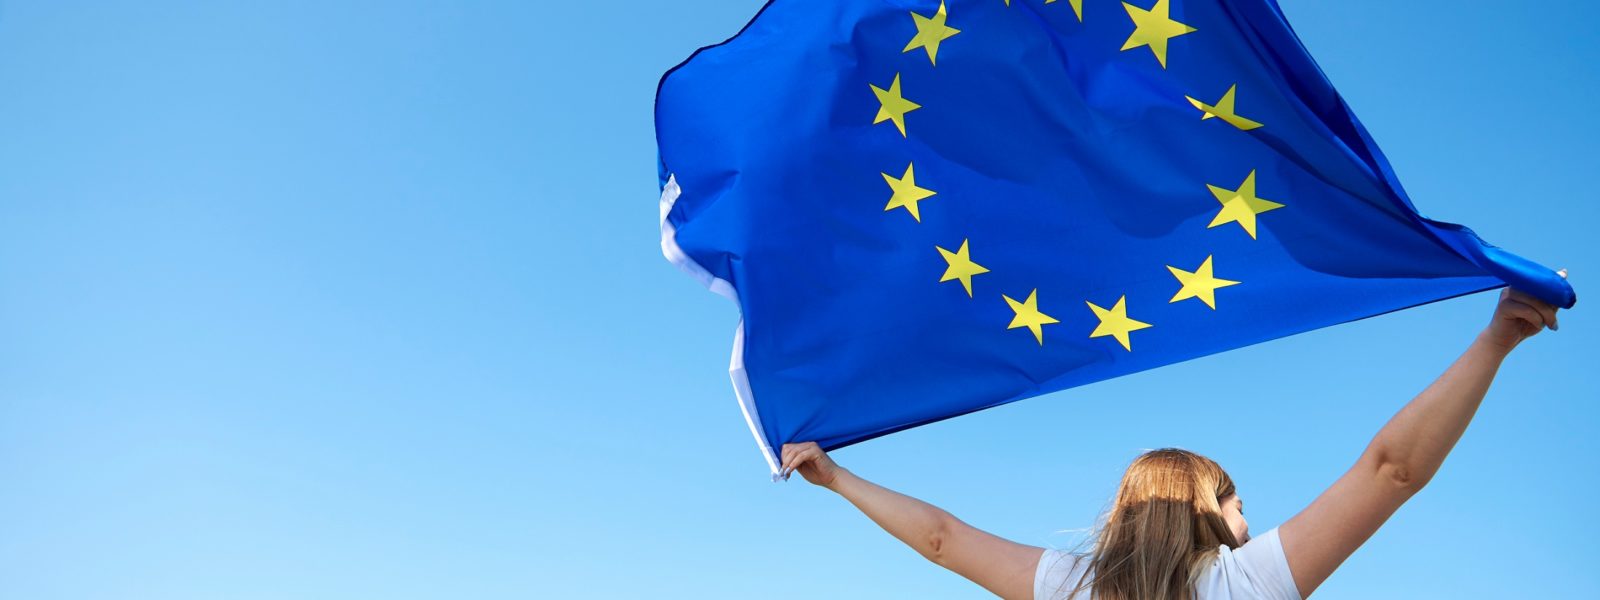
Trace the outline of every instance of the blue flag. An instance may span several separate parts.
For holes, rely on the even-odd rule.
[[[954,0],[774,0],[731,40],[698,51],[662,78],[655,108],[660,159],[662,247],[666,257],[741,309],[731,371],[740,405],[772,469],[781,443],[814,440],[829,449],[1013,401],[1357,319],[1510,284],[1564,308],[1575,304],[1575,292],[1558,273],[1488,244],[1464,227],[1421,217],[1378,148],[1303,48],[1273,0]]]

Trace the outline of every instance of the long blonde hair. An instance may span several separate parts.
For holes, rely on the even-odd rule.
[[[1124,475],[1113,504],[1095,538],[1094,550],[1089,558],[1093,578],[1085,577],[1071,596],[1091,586],[1094,600],[1192,600],[1192,583],[1215,556],[1220,545],[1236,548],[1240,545],[1222,515],[1220,501],[1236,492],[1233,481],[1217,463],[1203,456],[1182,449],[1166,448],[1147,452],[1133,461]]]

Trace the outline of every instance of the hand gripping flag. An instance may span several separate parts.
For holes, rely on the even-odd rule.
[[[828,449],[1033,396],[1353,320],[1510,284],[1564,308],[1575,304],[1575,292],[1558,273],[1490,245],[1467,228],[1420,217],[1376,145],[1303,48],[1273,0],[964,0],[773,0],[735,38],[698,51],[662,78],[655,107],[660,160],[662,249],[667,257],[741,310],[731,368],[737,398],[771,468],[782,442],[815,440]]]

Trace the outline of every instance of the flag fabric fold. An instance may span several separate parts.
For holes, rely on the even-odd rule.
[[[1572,307],[1576,296],[1562,275],[1484,242],[1468,228],[1421,217],[1371,137],[1312,60],[1271,0],[1134,0],[1129,2],[773,0],[734,38],[698,51],[662,78],[656,101],[663,254],[740,309],[731,373],[746,418],[773,472],[781,443],[816,440],[827,450],[1024,398],[1508,284],[1562,307]]]

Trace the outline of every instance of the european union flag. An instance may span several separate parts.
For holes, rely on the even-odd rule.
[[[1464,227],[1421,217],[1378,148],[1303,48],[1273,0],[953,0],[774,0],[732,40],[702,49],[662,77],[656,105],[660,157],[662,249],[667,257],[741,309],[731,370],[738,399],[770,466],[781,443],[814,439],[828,449],[1049,392],[1507,284],[1566,308],[1575,304],[1575,292],[1559,274],[1488,244]]]

